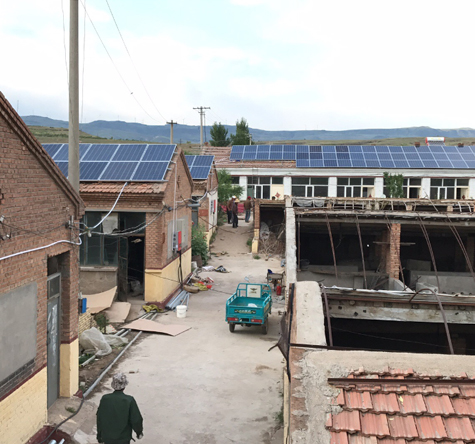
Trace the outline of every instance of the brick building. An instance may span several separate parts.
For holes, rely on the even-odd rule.
[[[86,295],[107,290],[118,284],[120,300],[125,301],[131,293],[139,298],[142,293],[145,301],[162,302],[172,295],[180,286],[180,281],[191,272],[191,210],[188,206],[192,197],[193,183],[183,152],[174,145],[140,144],[102,144],[98,145],[80,144],[80,194],[86,207],[82,228],[90,233],[84,239],[80,255],[81,291]],[[68,148],[67,144],[46,144],[45,148],[63,171],[67,171],[64,159]],[[180,250],[174,247],[175,241],[180,243]]]
[[[71,397],[78,389],[78,264],[78,225],[84,209],[81,199],[2,94],[0,92],[0,351],[0,422],[3,442],[23,444],[43,426],[47,418],[47,408],[60,396]]]
[[[218,177],[216,167],[213,156],[206,155],[196,156],[187,155],[186,158],[193,180],[193,200],[196,206],[192,207],[192,218],[193,226],[200,226],[207,235],[208,246],[213,233],[217,230],[218,214]]]

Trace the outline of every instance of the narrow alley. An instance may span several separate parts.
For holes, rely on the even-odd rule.
[[[175,312],[161,313],[157,319],[160,323],[185,325],[192,328],[176,337],[148,334],[131,348],[87,401],[88,416],[74,436],[78,441],[95,442],[95,409],[102,395],[110,391],[111,376],[118,371],[126,373],[130,383],[125,392],[135,397],[144,417],[144,431],[143,444],[169,443],[174,444],[269,443],[278,442],[282,404],[282,383],[283,359],[279,349],[267,350],[277,342],[279,335],[279,311],[284,309],[284,302],[274,299],[268,334],[264,335],[259,327],[246,328],[239,326],[230,334],[225,318],[225,303],[240,282],[265,283],[267,270],[280,271],[280,258],[254,259],[246,243],[252,235],[252,225],[241,220],[237,230],[226,224],[220,228],[211,249],[214,254],[209,265],[222,266],[230,273],[202,272],[201,277],[211,276],[215,283],[211,290],[190,295],[189,307],[186,318],[177,319]]]

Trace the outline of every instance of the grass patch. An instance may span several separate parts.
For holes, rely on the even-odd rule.
[[[257,260],[259,260],[261,257],[258,255],[254,255],[253,258]]]
[[[65,407],[65,410],[68,411],[68,412],[73,414],[76,413],[76,409],[72,407]]]
[[[249,246],[251,249],[252,245],[253,238],[249,238],[246,243],[248,247]]]
[[[284,417],[283,406],[282,406],[280,411],[275,414],[274,416],[275,420],[281,428],[284,424]]]

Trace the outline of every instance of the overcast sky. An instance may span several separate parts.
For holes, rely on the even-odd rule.
[[[437,128],[475,127],[474,56],[474,32],[475,0],[172,0],[108,0],[126,46],[122,42],[106,0],[80,0],[80,75],[81,121],[120,120],[150,124],[163,124],[170,119],[190,125],[199,125],[199,115],[192,107],[207,106],[206,124],[216,121],[231,125],[244,116],[251,127],[269,130],[387,128],[428,125]],[[39,115],[68,121],[67,57],[69,28],[69,0],[3,0],[0,4],[0,36],[1,52],[0,89],[21,115]],[[84,19],[84,5],[90,18]]]

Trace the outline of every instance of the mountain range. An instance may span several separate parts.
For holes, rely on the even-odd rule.
[[[442,136],[449,138],[475,138],[475,129],[470,128],[448,129],[436,129],[425,126],[417,127],[386,129],[365,129],[334,131],[318,130],[272,131],[250,128],[253,141],[262,143],[279,141],[306,140],[373,140],[395,138]],[[119,121],[107,121],[99,120],[94,122],[80,124],[80,129],[89,134],[105,138],[142,141],[158,143],[168,143],[170,139],[170,125],[149,125]],[[174,143],[200,143],[200,126],[184,125],[179,124],[174,127]],[[34,126],[64,128],[68,128],[68,122],[40,116],[21,116],[28,126]],[[206,126],[204,133],[205,142],[210,140],[210,126]],[[224,125],[229,134],[234,134],[237,127],[230,125]]]

